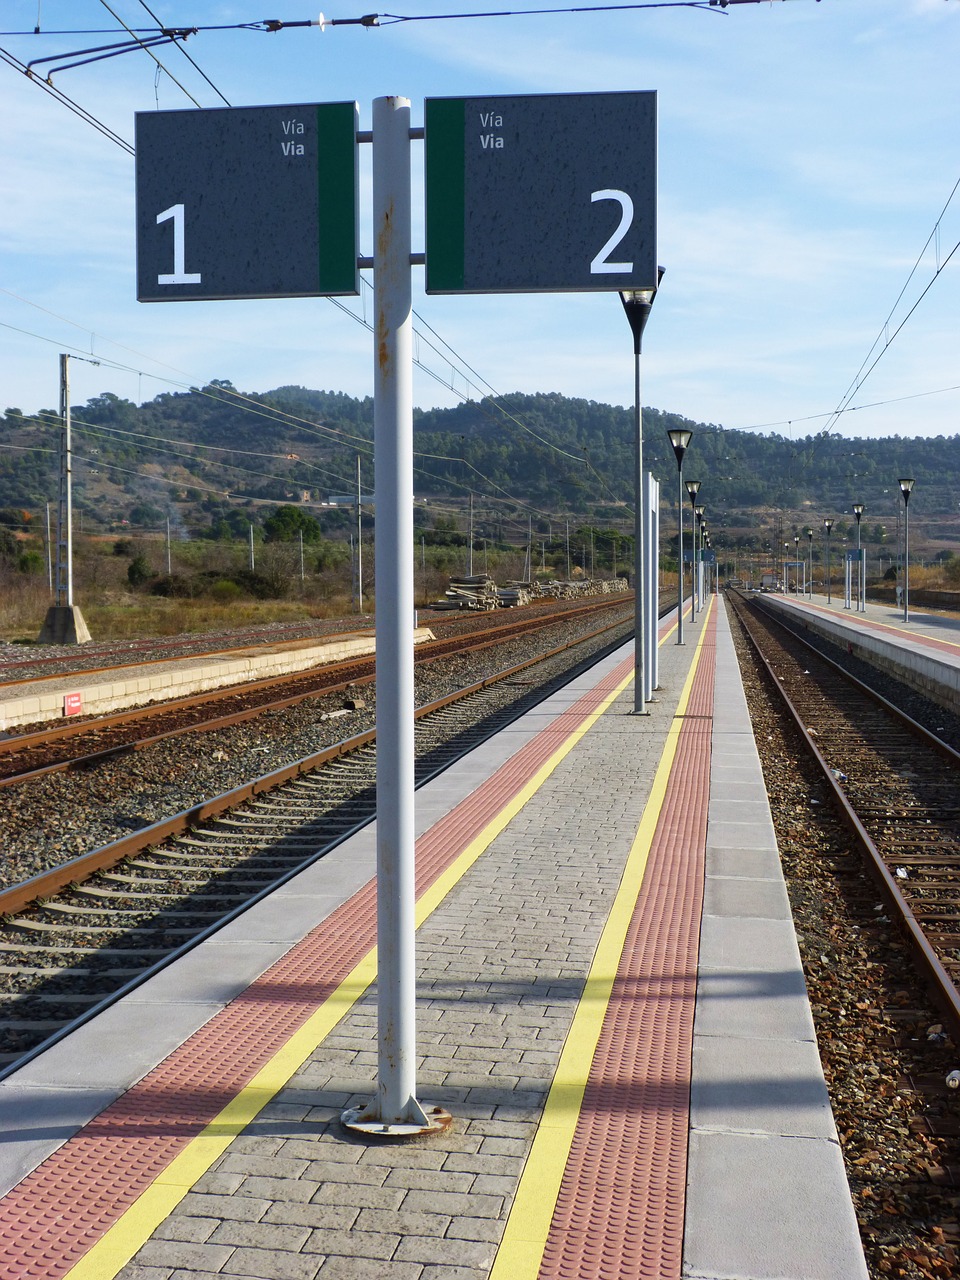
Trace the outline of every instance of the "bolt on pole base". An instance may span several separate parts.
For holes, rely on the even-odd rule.
[[[388,1139],[407,1139],[438,1134],[449,1128],[453,1119],[452,1115],[440,1106],[431,1106],[424,1110],[419,1103],[414,1103],[416,1111],[409,1120],[385,1121],[380,1117],[374,1101],[360,1107],[348,1109],[341,1114],[341,1125],[348,1130],[371,1138]]]

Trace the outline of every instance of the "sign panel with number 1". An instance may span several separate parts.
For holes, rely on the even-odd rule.
[[[140,113],[136,114],[137,298],[141,301],[205,300],[357,294],[357,103],[332,103]]]
[[[426,177],[426,293],[617,291],[656,288],[658,282],[656,242],[656,92],[643,92],[429,99],[425,103]]]

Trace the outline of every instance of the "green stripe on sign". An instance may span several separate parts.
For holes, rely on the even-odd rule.
[[[357,276],[357,140],[358,116],[356,104],[347,102],[317,105],[317,176],[319,193],[318,214],[318,293],[329,295],[355,295],[359,292]]]
[[[465,99],[427,99],[425,103],[426,257],[426,290],[427,294],[462,291],[464,286],[465,152]]]

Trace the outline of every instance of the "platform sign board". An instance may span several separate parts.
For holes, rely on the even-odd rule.
[[[357,143],[358,111],[356,102],[138,113],[136,117],[137,293],[138,301],[238,299],[357,294]]]
[[[425,106],[426,217],[426,293],[612,291],[657,288],[656,157],[657,93],[644,92],[426,99]]]

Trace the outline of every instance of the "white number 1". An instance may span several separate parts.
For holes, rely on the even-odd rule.
[[[626,192],[612,189],[597,190],[591,194],[591,203],[603,200],[615,200],[621,205],[621,220],[616,230],[603,246],[590,263],[590,274],[609,273],[630,273],[633,269],[633,262],[609,262],[607,256],[617,248],[629,230],[633,219],[634,211],[633,200]]]
[[[201,284],[201,273],[185,273],[185,251],[184,204],[178,203],[157,215],[156,221],[158,225],[167,220],[173,220],[174,255],[174,269],[172,274],[159,274],[157,280],[159,285],[184,284]]]

